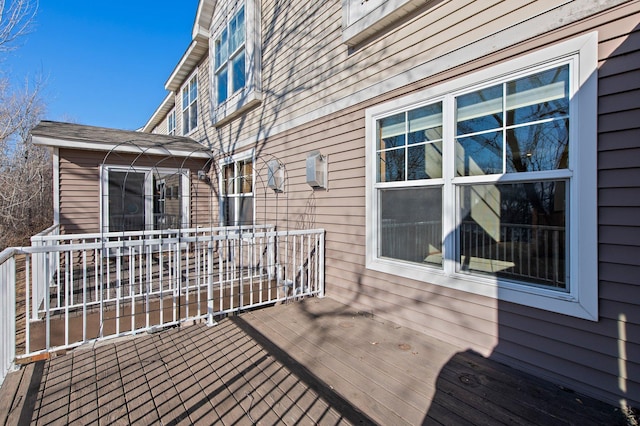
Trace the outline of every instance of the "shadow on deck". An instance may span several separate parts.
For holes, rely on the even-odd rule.
[[[0,422],[11,424],[66,424],[70,423],[147,424],[378,424],[389,425],[412,424],[532,424],[556,425],[625,424],[624,418],[616,408],[522,373],[471,352],[460,352],[459,348],[368,315],[358,313],[330,299],[311,299],[248,312],[222,320],[215,328],[199,324],[85,345],[66,354],[28,365],[5,379],[0,395]]]

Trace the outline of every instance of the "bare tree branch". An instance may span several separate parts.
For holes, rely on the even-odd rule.
[[[30,27],[34,20],[38,8],[38,4],[37,0],[0,0],[0,52],[5,52],[15,48],[14,41],[28,32]]]

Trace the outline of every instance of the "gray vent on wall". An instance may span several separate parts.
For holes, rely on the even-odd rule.
[[[326,157],[322,155],[319,151],[314,151],[309,153],[306,160],[306,179],[308,184],[314,188],[327,188],[327,164]]]

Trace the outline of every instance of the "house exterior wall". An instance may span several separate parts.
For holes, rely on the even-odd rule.
[[[186,168],[190,170],[190,222],[192,226],[218,226],[217,213],[213,215],[210,207],[213,196],[211,185],[198,180],[198,171],[208,166],[206,160],[198,159],[185,160],[180,158],[167,159],[153,156],[140,157],[129,154],[112,153],[108,155],[106,152],[68,149],[60,148],[59,155],[60,206],[59,204],[61,234],[90,233],[100,233],[100,201],[100,169],[102,164],[113,166],[138,167]],[[171,200],[167,208],[172,209]]]
[[[636,1],[436,1],[408,15],[371,38],[349,47],[342,41],[342,3],[294,1],[285,3],[263,0],[261,7],[262,69],[263,101],[257,107],[219,127],[210,122],[210,57],[203,58],[197,70],[199,78],[199,127],[189,136],[209,146],[219,157],[255,148],[257,174],[265,173],[268,158],[277,158],[287,168],[285,193],[267,197],[265,185],[256,179],[256,222],[273,224],[281,228],[326,228],[326,295],[351,306],[505,362],[614,404],[625,400],[636,406],[640,404],[640,206],[640,117],[638,65],[640,61],[640,2]],[[395,275],[376,272],[366,267],[366,194],[365,109],[504,62],[595,30],[598,35],[598,262],[599,320],[584,320]],[[314,190],[305,181],[305,160],[308,153],[317,150],[328,157],[328,189]],[[180,108],[176,109],[179,134],[182,127]]]

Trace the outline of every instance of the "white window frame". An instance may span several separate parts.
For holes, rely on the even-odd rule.
[[[366,265],[369,269],[405,277],[519,304],[591,320],[598,321],[597,236],[597,127],[597,33],[593,32],[543,49],[427,89],[421,92],[387,102],[366,110]],[[551,171],[545,177],[570,178],[567,219],[569,288],[567,292],[511,282],[493,277],[456,273],[455,238],[445,236],[454,235],[457,224],[456,184],[488,181],[486,177],[455,177],[454,162],[454,145],[453,122],[455,96],[533,72],[538,68],[546,68],[556,63],[571,63],[569,169]],[[424,104],[443,100],[443,243],[444,260],[442,268],[438,268],[378,257],[377,251],[379,210],[377,192],[380,185],[376,181],[376,120]],[[514,179],[520,180],[524,177],[504,174],[496,176],[495,181],[506,182]],[[399,186],[406,187],[406,182],[401,182]]]
[[[251,193],[237,194],[231,198],[252,197],[252,225],[256,224],[256,219],[255,215],[256,211],[255,182],[256,173],[255,168],[255,150],[252,149],[247,152],[236,154],[223,159],[219,163],[219,190],[220,226],[225,226],[225,220],[223,208],[223,198],[230,196],[225,191],[224,186],[224,174],[223,176],[224,167],[230,164],[236,164],[250,159],[252,163],[252,188]],[[236,218],[240,217],[239,212],[239,204],[236,202],[234,215]],[[236,223],[229,226],[238,226]],[[237,178],[237,176],[234,172],[234,177]],[[234,168],[237,172],[237,167]]]
[[[182,135],[188,135],[193,132],[198,128],[199,115],[199,106],[198,102],[199,96],[199,87],[197,69],[186,81],[186,82],[182,87],[179,94],[179,101],[182,123]],[[191,122],[192,106],[195,106],[196,114],[196,121],[195,126],[191,127],[190,124]],[[195,81],[195,98],[191,100],[192,84]],[[185,107],[183,99],[186,90],[189,101],[187,106]],[[185,115],[187,118],[185,121]]]
[[[238,116],[262,102],[261,60],[260,2],[256,0],[246,0],[238,2],[231,0],[225,0],[218,2],[210,31],[211,36],[210,41],[210,86],[211,118],[213,125],[221,125]],[[244,43],[245,65],[245,86],[233,93],[230,88],[226,100],[218,104],[217,79],[215,58],[216,54],[216,41],[224,29],[228,27],[230,21],[240,9],[244,6],[245,24],[245,39]],[[228,78],[230,85],[233,78]],[[230,53],[228,62],[230,62],[231,52]]]
[[[167,116],[167,134],[170,135],[175,135],[176,133],[176,111],[174,107],[169,113]]]
[[[145,228],[154,222],[153,213],[153,176],[159,174],[165,175],[180,174],[181,178],[182,195],[181,212],[182,219],[181,224],[181,228],[189,228],[190,224],[190,171],[186,169],[154,168],[148,167],[137,167],[133,168],[120,165],[103,165],[100,170],[100,219],[101,217],[100,229],[109,233],[109,205],[108,201],[109,187],[109,174],[111,171],[120,172],[141,173],[145,173]]]

